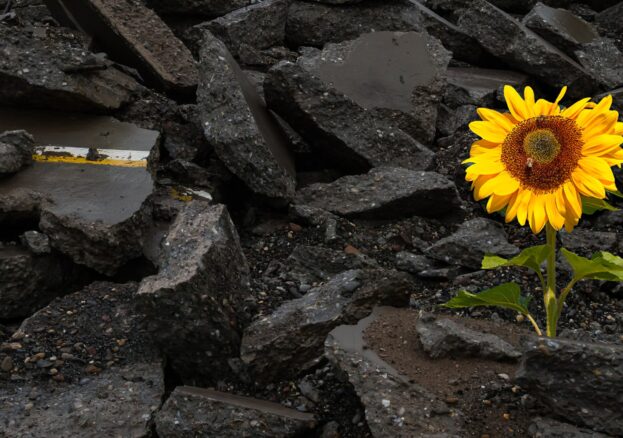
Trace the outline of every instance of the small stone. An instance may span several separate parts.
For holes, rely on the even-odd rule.
[[[13,362],[12,358],[10,356],[6,356],[2,361],[0,364],[0,369],[5,372],[8,372],[12,370],[14,365]]]

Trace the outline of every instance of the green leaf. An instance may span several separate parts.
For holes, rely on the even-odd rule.
[[[623,198],[623,193],[620,192],[622,191],[617,190],[615,191],[608,191],[608,193],[620,198]]]
[[[513,266],[526,267],[540,273],[540,267],[547,257],[547,245],[539,245],[524,249],[521,253],[511,259],[505,259],[501,257],[493,255],[485,255],[482,262],[482,269],[493,269],[505,266]]]
[[[471,293],[465,290],[459,291],[457,295],[442,306],[449,308],[459,308],[485,306],[495,306],[510,309],[516,311],[525,315],[529,314],[528,307],[531,298],[521,296],[520,287],[517,283],[512,282],[503,284],[476,294]]]
[[[618,209],[610,204],[605,200],[601,199],[586,197],[582,197],[582,208],[583,214],[591,215],[598,211],[606,210],[611,211],[617,211]]]
[[[600,252],[595,254],[591,260],[580,256],[562,247],[561,252],[574,271],[574,278],[577,282],[582,279],[594,279],[608,281],[623,281],[623,259],[606,252]]]

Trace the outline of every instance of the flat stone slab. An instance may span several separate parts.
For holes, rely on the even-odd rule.
[[[266,438],[298,436],[314,427],[316,422],[312,414],[302,413],[276,403],[200,388],[184,386],[176,388],[166,402],[156,418],[156,430],[161,437],[181,438],[190,436],[197,437],[220,437],[227,438],[250,437]]]
[[[362,175],[345,176],[329,184],[320,183],[311,185],[298,191],[295,199],[296,203],[326,210],[341,216],[356,218],[394,218],[412,215],[429,216],[437,216],[452,211],[460,204],[454,183],[445,177],[434,172],[413,171],[401,168],[379,167],[371,170],[368,174]]]
[[[53,14],[60,22],[90,34],[113,59],[136,68],[146,79],[156,83],[162,88],[168,91],[188,95],[194,93],[198,80],[196,65],[191,53],[154,11],[144,6],[143,2],[138,0],[45,0]]]
[[[217,154],[224,164],[255,193],[271,198],[290,199],[295,192],[295,176],[294,163],[289,148],[287,137],[274,117],[267,109],[260,96],[222,42],[206,31],[204,43],[200,51],[201,77],[197,96],[205,137],[214,147]]]
[[[365,410],[366,419],[373,436],[377,438],[445,437],[454,438],[461,436],[462,419],[459,412],[454,412],[446,406],[444,402],[424,388],[416,384],[412,383],[365,345],[363,334],[366,329],[377,317],[383,309],[378,307],[370,316],[362,320],[356,325],[343,325],[336,328],[329,334],[325,343],[325,356],[339,369],[344,372],[360,398]],[[441,415],[434,412],[446,412]]]
[[[141,254],[141,231],[147,220],[143,207],[154,186],[152,176],[146,167],[148,156],[158,143],[160,133],[141,128],[106,117],[82,116],[6,110],[0,110],[0,129],[20,129],[33,130],[36,148],[43,148],[32,165],[0,182],[0,204],[7,205],[2,210],[9,214],[16,198],[29,198],[38,193],[33,214],[40,218],[40,227],[50,238],[52,246],[70,257],[75,263],[87,266],[105,274],[113,274],[121,265]],[[99,154],[97,151],[120,155],[120,160],[87,160],[89,153]],[[142,157],[136,161],[128,160],[132,154]]]
[[[438,40],[425,33],[409,32],[388,32],[382,31],[365,34],[354,40],[335,44],[327,44],[321,52],[312,56],[303,56],[297,61],[307,70],[367,110],[373,110],[393,121],[404,131],[426,144],[434,140],[437,109],[446,85],[445,74],[451,55]]]
[[[447,77],[449,89],[446,93],[444,100],[446,103],[454,107],[462,105],[494,106],[498,95],[498,91],[503,89],[503,85],[511,85],[517,87],[527,83],[529,78],[527,74],[508,70],[473,68],[451,67],[447,69]]]
[[[7,364],[0,372],[0,436],[20,438],[43,437],[95,437],[116,436],[142,438],[151,436],[151,423],[164,395],[164,363],[154,345],[139,326],[141,317],[133,306],[133,295],[136,291],[137,284],[95,283],[84,290],[57,300],[25,321],[9,341],[0,345],[0,362]]]

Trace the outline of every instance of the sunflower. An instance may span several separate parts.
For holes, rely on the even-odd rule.
[[[568,87],[563,88],[554,103],[541,99],[536,101],[532,88],[526,86],[523,99],[514,88],[507,85],[503,90],[509,113],[504,113],[481,107],[477,111],[482,120],[470,123],[470,129],[481,138],[472,145],[469,158],[463,162],[471,164],[466,168],[466,180],[471,182],[476,201],[488,198],[486,208],[489,213],[505,209],[506,223],[516,219],[523,226],[527,221],[536,235],[549,223],[556,231],[564,227],[570,232],[582,216],[582,197],[604,199],[608,191],[617,191],[611,167],[623,164],[623,123],[618,122],[618,112],[611,109],[612,97],[608,95],[596,104],[585,98],[564,109],[559,105]]]

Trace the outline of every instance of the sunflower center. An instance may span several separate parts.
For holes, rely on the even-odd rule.
[[[561,146],[553,132],[548,129],[538,129],[527,134],[523,142],[523,147],[526,154],[536,162],[542,164],[547,164],[553,161],[561,150]]]
[[[571,178],[571,175],[577,166],[582,152],[582,131],[575,121],[559,116],[540,116],[520,122],[507,136],[502,146],[502,161],[507,171],[521,183],[523,188],[539,193],[548,193],[554,191]]]

